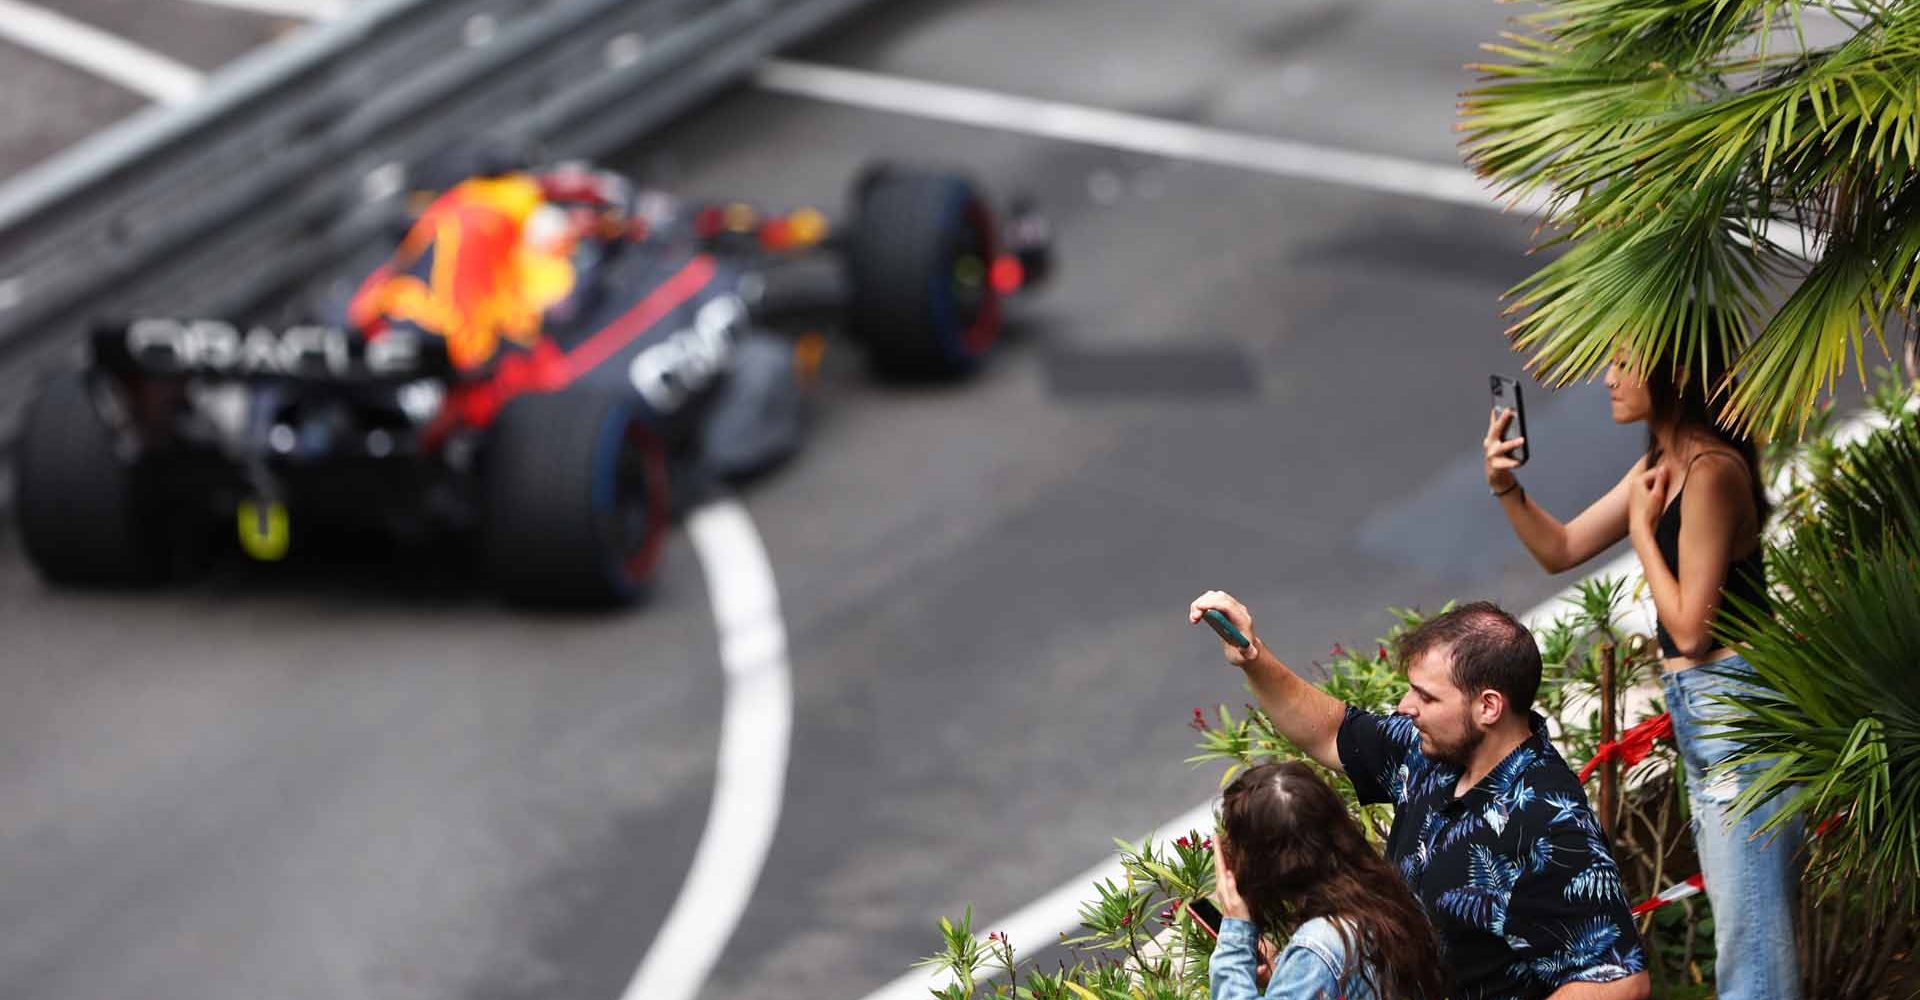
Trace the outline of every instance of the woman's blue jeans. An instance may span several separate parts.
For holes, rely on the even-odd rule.
[[[1751,764],[1729,773],[1708,770],[1737,748],[1714,722],[1733,709],[1713,699],[1716,695],[1757,691],[1749,664],[1737,656],[1711,664],[1662,674],[1662,684],[1682,762],[1692,815],[1692,829],[1715,922],[1717,995],[1722,1000],[1799,1000],[1801,987],[1794,922],[1800,876],[1804,824],[1797,818],[1766,834],[1755,834],[1783,805],[1777,797],[1746,816],[1734,819],[1730,808],[1735,798],[1755,780],[1762,768]]]

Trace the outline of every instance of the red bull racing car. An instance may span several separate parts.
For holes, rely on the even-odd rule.
[[[817,335],[779,329],[782,311],[819,307],[820,292],[783,293],[778,276],[786,264],[831,256],[842,264],[831,300],[842,330],[883,377],[950,380],[973,373],[996,346],[1004,302],[1047,271],[1047,226],[1028,208],[1000,217],[975,185],[959,175],[882,165],[862,171],[847,219],[834,224],[812,209],[767,214],[745,203],[686,204],[656,192],[633,196],[619,177],[577,166],[472,175],[430,200],[337,316],[293,327],[150,316],[96,327],[86,368],[52,378],[31,406],[16,453],[17,515],[25,550],[44,579],[66,585],[129,585],[169,580],[230,537],[255,560],[280,560],[312,526],[358,525],[400,537],[470,538],[493,585],[511,600],[551,604],[622,604],[644,591],[673,513],[706,483],[757,473],[794,452],[803,436],[804,382],[821,349]]]

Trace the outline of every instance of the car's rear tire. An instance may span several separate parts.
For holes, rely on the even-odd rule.
[[[508,404],[493,425],[484,458],[481,550],[487,570],[502,595],[516,603],[551,606],[607,607],[629,604],[643,594],[657,564],[670,513],[663,450],[642,419],[636,399],[620,394],[573,391],[522,396]]]
[[[170,575],[180,546],[153,462],[122,446],[120,437],[103,417],[96,402],[94,377],[82,372],[66,372],[49,379],[29,407],[16,453],[17,521],[27,556],[45,580],[58,584],[88,586],[139,586],[161,583]]]
[[[989,207],[964,177],[889,167],[869,167],[854,184],[856,214],[845,246],[850,285],[847,322],[850,335],[865,347],[874,370],[884,377],[907,379],[950,379],[972,374],[992,351],[1000,336],[1000,299],[990,278],[996,252],[993,218]]]

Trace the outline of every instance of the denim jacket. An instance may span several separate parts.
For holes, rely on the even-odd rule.
[[[1253,923],[1233,918],[1222,919],[1219,937],[1210,963],[1210,1000],[1252,1000],[1262,997],[1272,1000],[1378,1000],[1377,996],[1358,973],[1342,981],[1339,973],[1346,968],[1346,950],[1336,925],[1325,918],[1316,918],[1299,926],[1275,961],[1265,994],[1258,990],[1255,973],[1258,932]]]

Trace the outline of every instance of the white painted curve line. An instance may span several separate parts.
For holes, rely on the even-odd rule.
[[[772,58],[755,72],[756,85],[772,92],[898,114],[1229,167],[1483,209],[1506,210],[1510,206],[1470,172],[1459,167],[1313,145],[1091,107],[828,66]],[[1545,208],[1544,196],[1523,197],[1512,209],[1530,214]]]
[[[1005,931],[1017,954],[1029,954],[1056,944],[1061,934],[1077,929],[1081,904],[1092,896],[1092,885],[1101,880],[1125,877],[1117,855],[1074,877],[1004,920],[975,922],[983,931],[977,936],[984,946],[987,932]],[[946,986],[951,980],[932,970],[915,969],[863,998],[867,1000],[924,1000],[930,993]],[[1161,825],[1150,838],[1156,842],[1174,839],[1192,830],[1207,832],[1213,828],[1212,799]],[[1576,582],[1518,617],[1530,629],[1536,629],[1573,610],[1569,602],[1577,599],[1580,584]],[[1836,428],[1836,440],[1853,442],[1886,422],[1870,411],[1852,415]],[[1646,597],[1623,608],[1622,626],[1651,635],[1654,625],[1652,600]],[[1637,554],[1628,551],[1588,575],[1581,580],[1639,574]]]
[[[625,1000],[691,1000],[701,988],[745,910],[774,838],[784,793],[792,719],[792,695],[785,634],[774,577],[762,542],[743,506],[731,498],[697,508],[687,518],[687,529],[702,565],[720,639],[726,691],[715,786],[703,835],[678,897],[625,992]]]
[[[205,76],[197,70],[100,29],[49,10],[17,0],[0,0],[0,37],[166,104],[180,104],[192,99],[203,89]]]
[[[336,19],[344,13],[350,0],[191,0],[198,4],[264,15],[311,21],[326,21]]]

